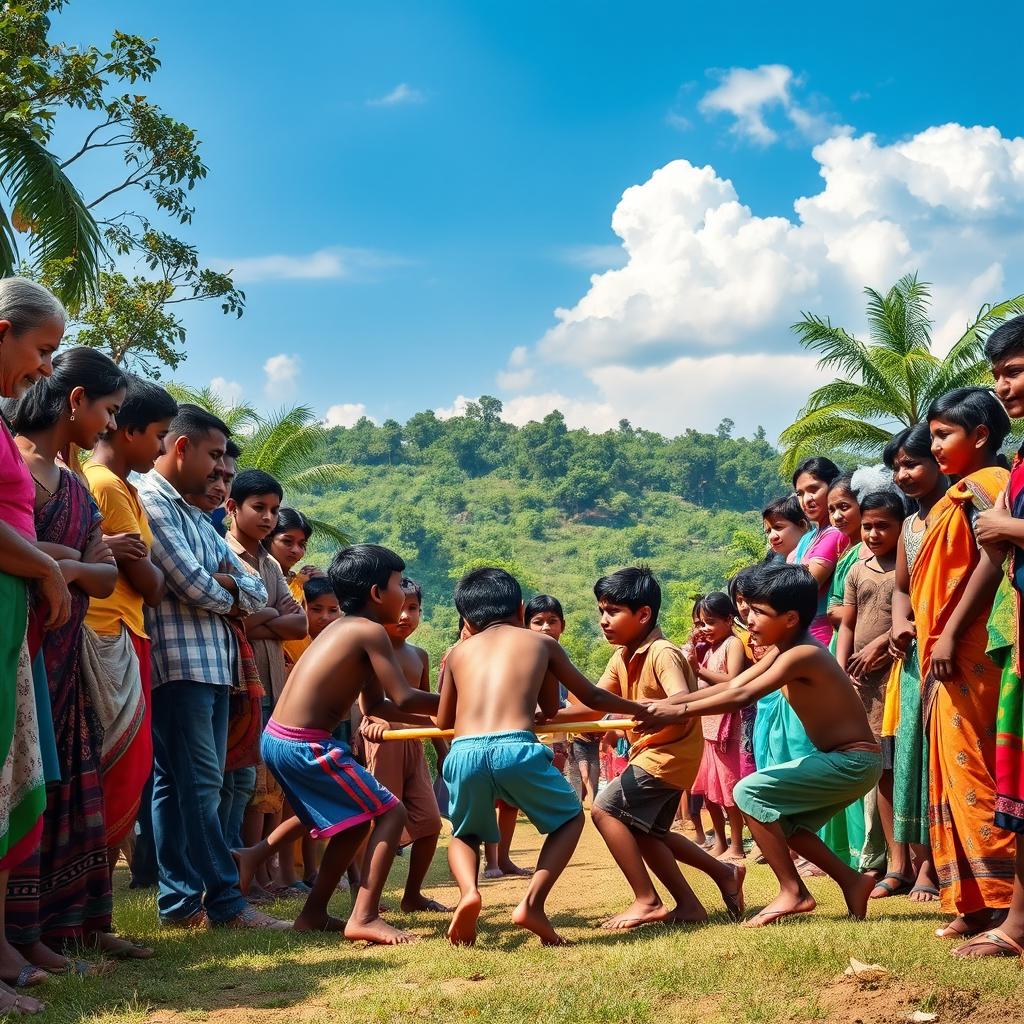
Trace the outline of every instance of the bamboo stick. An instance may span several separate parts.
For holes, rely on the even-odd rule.
[[[536,727],[532,730],[539,735],[548,735],[565,732],[574,733],[593,733],[614,730],[629,730],[637,728],[637,721],[630,719],[606,719],[597,721],[569,722],[546,724]],[[438,728],[408,728],[388,730],[383,733],[383,741],[404,740],[425,740],[442,739],[449,740],[454,737],[454,730],[442,730]]]

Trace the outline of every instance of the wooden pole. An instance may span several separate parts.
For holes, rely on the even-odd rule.
[[[565,732],[577,734],[602,732],[613,730],[631,730],[637,728],[637,721],[630,719],[606,719],[597,721],[571,722],[563,722],[535,727],[533,731],[539,735],[548,735]],[[410,728],[387,730],[383,735],[383,741],[402,740],[425,740],[442,739],[449,740],[454,737],[454,730],[442,730],[438,728]]]

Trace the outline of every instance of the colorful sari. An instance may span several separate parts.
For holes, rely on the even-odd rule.
[[[42,760],[40,754],[30,658],[26,638],[28,602],[26,580],[0,573],[0,735],[0,870],[10,870],[24,861],[39,842],[46,797]]]
[[[1015,547],[1011,555],[1010,570],[1013,583],[1011,595],[1012,620],[1009,629],[1002,629],[1014,645],[1004,658],[998,705],[996,732],[996,787],[995,826],[1024,835],[1024,690],[1020,642],[1022,635],[1022,588],[1024,584],[1024,551]],[[1008,491],[1008,504],[1015,518],[1024,519],[1024,463],[1019,452],[1014,460]],[[994,642],[993,628],[1001,625],[995,613],[990,621],[990,636]]]
[[[966,915],[987,908],[1009,907],[1014,875],[1015,844],[1013,835],[995,827],[995,728],[1001,672],[988,655],[988,611],[965,628],[954,649],[954,679],[940,683],[931,674],[932,650],[947,624],[980,557],[971,522],[974,513],[990,507],[1007,484],[1008,472],[994,467],[981,470],[954,484],[934,507],[911,574],[911,600],[916,623],[923,688],[922,703],[930,755],[929,790],[929,831],[944,911]]]
[[[53,944],[86,938],[90,933],[110,930],[112,899],[107,853],[100,771],[102,735],[82,680],[81,663],[82,629],[89,597],[76,586],[71,586],[71,616],[63,627],[45,632],[42,649],[46,666],[61,779],[48,789],[40,847],[10,876],[7,907],[7,938],[16,945],[29,945],[41,939]],[[58,489],[35,514],[38,540],[63,544],[83,552],[100,516],[84,484],[70,471],[62,467]]]

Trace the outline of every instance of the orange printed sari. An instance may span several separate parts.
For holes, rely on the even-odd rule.
[[[922,707],[930,748],[929,785],[929,830],[944,912],[966,914],[987,908],[1004,908],[1010,905],[1014,872],[1015,837],[994,826],[995,794],[995,725],[1002,670],[986,655],[988,608],[959,637],[954,654],[955,678],[944,682],[935,681],[931,673],[931,654],[981,557],[972,528],[972,513],[991,507],[1009,479],[1006,469],[988,468],[972,474],[950,488],[933,509],[911,576],[911,598],[917,630],[923,686]]]

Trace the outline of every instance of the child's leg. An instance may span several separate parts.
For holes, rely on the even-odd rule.
[[[485,855],[484,878],[496,878],[504,876],[499,864],[499,842],[494,843],[484,843],[484,850]]]
[[[676,905],[664,920],[670,923],[705,923],[708,917],[706,910],[684,878],[677,865],[676,858],[662,836],[656,836],[637,833],[636,837],[644,860],[668,891]]]
[[[700,846],[684,836],[670,832],[661,839],[677,861],[707,874],[719,888],[728,911],[735,920],[740,920],[745,909],[743,887],[747,868],[742,863],[731,864],[712,856]]]
[[[518,819],[519,809],[504,801],[498,801],[498,825],[500,837],[497,847],[497,865],[502,875],[509,875],[527,877],[533,874],[533,870],[520,867],[513,862],[510,856],[510,850]]]
[[[592,810],[592,819],[634,894],[634,902],[622,912],[605,921],[601,926],[606,929],[628,929],[652,922],[665,920],[668,914],[648,874],[636,835],[627,825],[604,810],[598,804]]]
[[[904,843],[896,843],[894,839],[893,780],[893,771],[883,771],[877,790],[877,809],[888,852],[888,860],[886,873],[880,881],[884,881],[887,885],[876,885],[871,894],[871,898],[884,898],[894,894],[901,894],[909,889],[913,880],[913,875],[908,846]]]
[[[439,831],[418,839],[412,843],[409,854],[409,866],[405,889],[401,902],[401,907],[404,912],[422,911],[451,912],[452,908],[446,907],[434,900],[427,898],[422,892],[422,886],[433,859],[440,833]]]
[[[363,882],[357,893],[349,920],[345,928],[345,937],[355,941],[368,941],[383,944],[399,944],[415,941],[416,936],[393,928],[380,919],[379,912],[381,893],[386,882],[407,817],[404,806],[397,802],[388,811],[376,818],[369,838],[365,862],[367,867]],[[334,884],[340,879],[340,870]]]
[[[720,857],[726,853],[728,849],[725,839],[725,817],[721,806],[706,799],[705,801],[714,830],[714,843],[709,851],[713,857]]]
[[[541,939],[542,945],[566,945],[570,944],[555,931],[545,913],[545,904],[552,887],[566,867],[576,848],[584,826],[584,814],[581,810],[577,815],[548,835],[539,854],[537,867],[524,899],[513,913],[512,918],[515,923],[536,933]]]
[[[778,896],[744,925],[748,927],[759,927],[773,923],[783,917],[796,914],[809,913],[815,909],[816,903],[796,869],[791,856],[789,846],[781,826],[777,821],[767,825],[746,814],[747,825],[767,862],[772,869],[779,883],[780,891]]]
[[[321,842],[306,835],[302,837],[303,881],[308,885],[312,885],[316,875],[323,850],[323,846]]]
[[[874,887],[874,879],[850,867],[837,856],[820,838],[817,834],[803,829],[799,829],[789,838],[789,845],[806,859],[817,866],[837,882],[842,890],[850,915],[860,920],[866,917],[868,896]]]
[[[474,945],[476,937],[476,926],[481,907],[481,899],[478,886],[480,840],[474,836],[453,837],[449,845],[448,856],[450,869],[460,891],[460,899],[447,934],[452,945]]]
[[[293,842],[308,831],[298,817],[293,816],[282,823],[264,839],[261,839],[252,845],[240,850],[232,851],[239,868],[239,883],[242,893],[246,894],[260,871],[279,849]]]
[[[915,884],[908,898],[914,902],[933,902],[939,900],[939,891],[932,861],[932,855],[930,845],[924,844],[909,844],[912,869],[915,874]]]
[[[297,879],[295,867],[294,844],[287,844],[278,850],[278,881],[281,886],[288,887],[292,886]],[[294,816],[291,807],[285,799],[278,822],[285,821]]]
[[[313,931],[344,932],[347,922],[329,915],[329,903],[336,890],[336,886],[342,875],[353,861],[371,826],[371,822],[364,822],[331,837],[327,844],[315,882],[302,910],[292,926],[294,931]],[[295,841],[293,837],[288,844],[290,849]]]
[[[742,813],[737,806],[733,805],[725,807],[730,827],[730,842],[726,857],[745,860],[745,852],[743,846],[743,836],[744,822]]]

